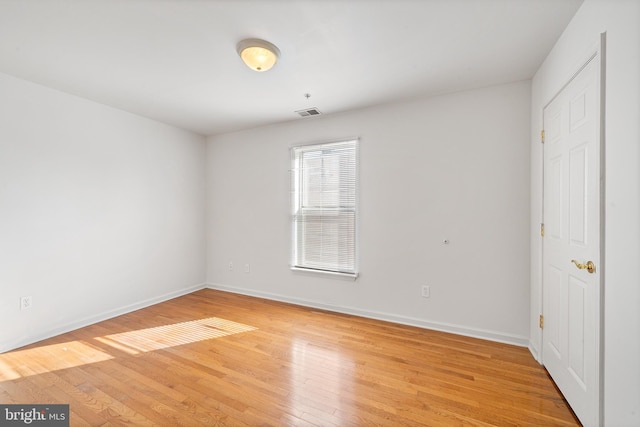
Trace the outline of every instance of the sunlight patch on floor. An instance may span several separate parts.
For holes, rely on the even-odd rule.
[[[94,339],[113,348],[132,355],[231,335],[256,330],[257,328],[228,320],[213,317],[209,318],[102,336]],[[0,382],[105,361],[116,357],[93,346],[86,341],[72,341],[57,344],[45,345],[0,354]]]
[[[150,328],[102,336],[95,339],[103,343],[130,354],[152,351],[226,336],[256,330],[257,328],[228,320],[214,317],[203,319]]]
[[[113,359],[113,356],[103,352],[83,341],[74,341],[43,346],[0,354],[0,382],[49,372]]]

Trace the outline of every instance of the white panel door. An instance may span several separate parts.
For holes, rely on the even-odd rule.
[[[544,207],[543,211],[545,231],[543,239],[543,313],[544,317],[542,362],[585,427],[599,424],[599,390],[600,260],[600,56],[596,54],[544,110]],[[587,262],[593,262],[595,269],[586,268]]]

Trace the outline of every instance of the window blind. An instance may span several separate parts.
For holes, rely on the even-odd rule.
[[[357,243],[358,139],[294,147],[291,150],[292,167],[291,172],[292,267],[296,268],[357,275]]]

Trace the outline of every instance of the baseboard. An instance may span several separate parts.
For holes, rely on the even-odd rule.
[[[251,296],[325,310],[340,313],[353,315],[400,324],[445,332],[523,347],[529,347],[529,338],[515,335],[445,323],[430,321],[387,313],[364,310],[352,307],[332,305],[310,300],[289,297],[284,295],[269,293],[219,284],[208,284],[207,287],[211,289]]]
[[[529,341],[528,348],[530,352],[536,361],[542,364],[538,350],[535,346],[534,346],[532,341]]]
[[[156,304],[188,294],[207,287],[207,284],[201,284],[182,289],[144,300],[115,309],[98,314],[86,317],[72,322],[57,326],[51,328],[36,334],[28,336],[6,344],[0,350],[0,354],[9,351],[28,345],[65,333],[84,327],[106,320]]]

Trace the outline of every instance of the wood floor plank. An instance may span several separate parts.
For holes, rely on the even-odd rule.
[[[355,426],[370,425],[393,426],[573,426],[580,425],[547,374],[525,348],[380,321],[207,289],[124,315],[0,355],[0,403],[69,403],[72,425],[243,426]]]

